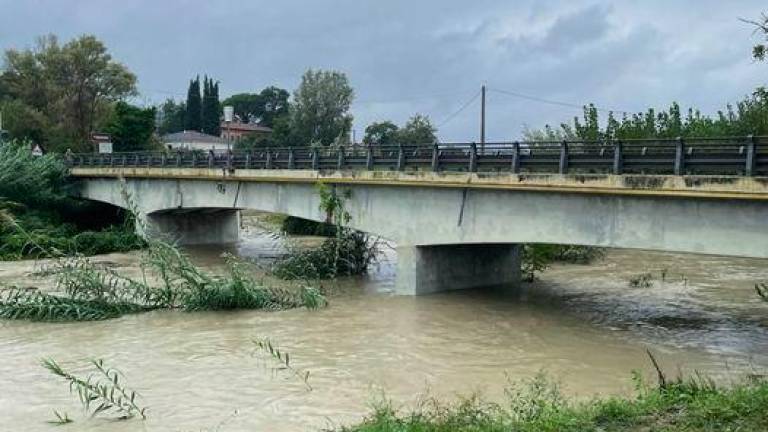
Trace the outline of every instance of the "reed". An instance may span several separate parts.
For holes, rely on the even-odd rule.
[[[123,420],[138,416],[145,420],[147,408],[139,405],[137,401],[138,394],[124,385],[121,380],[124,376],[118,369],[107,367],[101,359],[91,360],[91,365],[96,370],[85,378],[80,378],[65,370],[53,359],[42,359],[41,365],[53,374],[62,378],[69,384],[70,393],[76,393],[85,413],[93,417],[103,413],[116,415],[118,419]]]
[[[290,361],[291,357],[289,353],[285,351],[281,351],[270,339],[254,339],[253,342],[258,350],[262,351],[279,364],[276,370],[287,370],[304,383],[304,384],[309,392],[313,389],[309,382],[310,371],[298,369],[292,366]]]

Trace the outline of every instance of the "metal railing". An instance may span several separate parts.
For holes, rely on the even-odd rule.
[[[359,170],[374,170],[462,172],[554,173],[668,174],[679,175],[698,174],[755,176],[768,174],[768,137],[736,137],[683,139],[645,139],[639,140],[487,143],[483,145],[472,143],[447,143],[420,145],[323,147],[299,147],[260,149],[246,152],[185,150],[179,151],[100,154],[71,154],[66,159],[69,167],[124,167],[242,169]]]

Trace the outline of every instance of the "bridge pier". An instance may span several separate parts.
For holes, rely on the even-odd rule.
[[[152,213],[145,216],[145,220],[148,232],[142,234],[150,236],[157,236],[172,240],[181,245],[219,244],[232,243],[239,241],[240,221],[240,211],[235,209],[217,209],[207,210],[198,209],[190,211],[176,211]]]
[[[397,260],[396,293],[404,295],[417,295],[428,294],[442,291],[500,285],[518,286],[520,282],[520,246],[515,244],[455,244],[453,245],[416,246],[401,246],[397,248]]]

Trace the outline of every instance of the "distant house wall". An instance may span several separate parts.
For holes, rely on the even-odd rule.
[[[212,142],[166,142],[165,144],[168,149],[172,150],[176,150],[180,149],[185,150],[201,150],[205,151],[212,150],[227,150],[228,146],[226,143]]]
[[[221,138],[232,141],[238,141],[248,136],[253,136],[259,138],[266,138],[270,136],[272,132],[271,128],[260,126],[255,124],[234,122],[231,123],[221,122]]]

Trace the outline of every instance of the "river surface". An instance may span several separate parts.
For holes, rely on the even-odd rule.
[[[329,307],[315,311],[192,313],[160,311],[100,322],[57,324],[0,321],[0,430],[42,431],[55,429],[45,421],[53,418],[52,410],[66,411],[76,422],[62,430],[157,431],[292,431],[315,430],[356,421],[368,412],[371,403],[385,396],[408,406],[427,394],[449,399],[476,392],[501,402],[506,382],[529,378],[542,370],[561,382],[566,393],[576,397],[632,393],[631,371],[638,368],[654,379],[645,351],[650,348],[670,375],[697,370],[726,382],[751,374],[764,374],[768,366],[768,306],[755,296],[753,284],[768,279],[768,261],[762,260],[621,250],[614,250],[594,265],[555,265],[540,280],[512,293],[489,289],[410,297],[393,295],[395,253],[388,251],[368,276],[326,284],[331,293]],[[147,421],[85,420],[74,395],[70,395],[66,385],[39,366],[40,358],[51,357],[77,372],[84,371],[89,358],[102,358],[125,373],[128,385],[138,390],[149,408]],[[233,250],[241,256],[262,261],[281,253],[282,242],[253,225]],[[255,351],[251,339],[268,337],[291,354],[293,366],[310,372],[311,392],[296,376],[274,370],[275,364]],[[0,282],[48,287],[51,282],[29,274],[37,267],[33,262],[5,263],[0,263]],[[214,270],[222,266],[221,248],[190,248],[194,261]],[[128,273],[137,273],[138,252],[97,257]],[[629,278],[647,271],[655,277],[653,287],[629,288]]]

